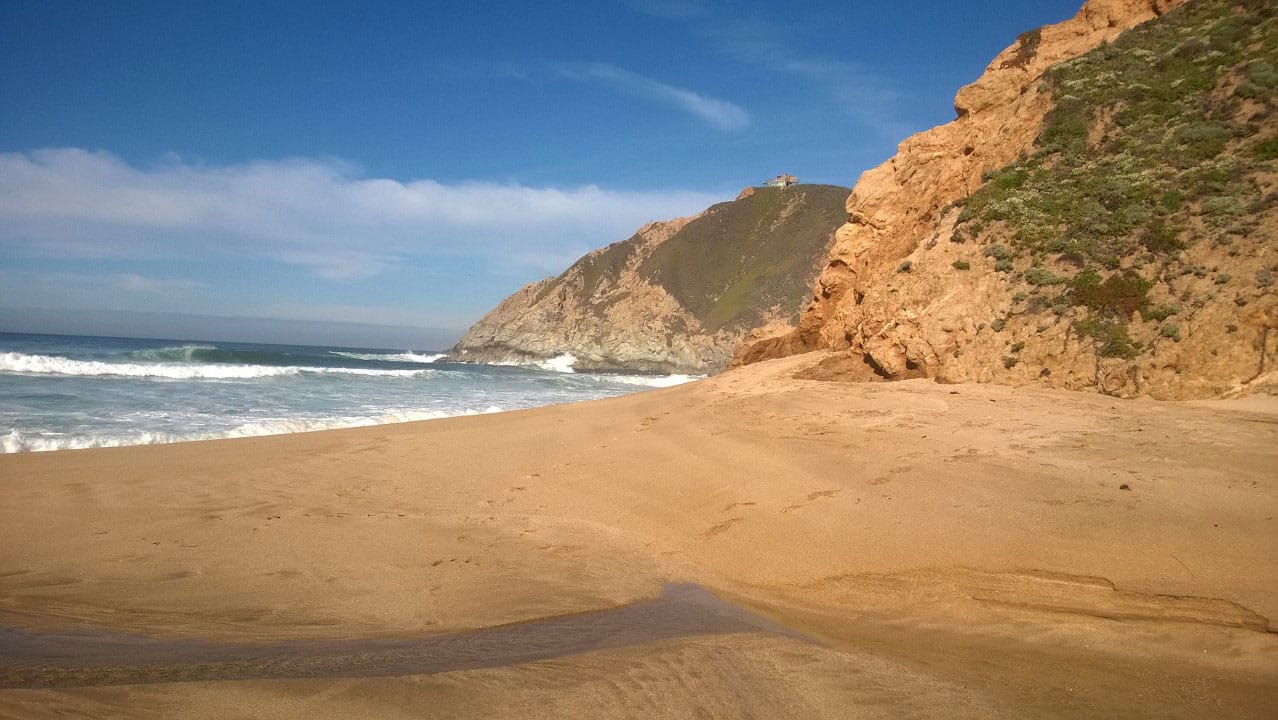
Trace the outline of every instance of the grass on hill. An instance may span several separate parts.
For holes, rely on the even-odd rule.
[[[798,185],[787,188],[760,188],[746,198],[713,206],[657,248],[638,269],[641,275],[663,286],[712,333],[722,328],[743,328],[753,326],[768,309],[778,305],[788,313],[798,313],[834,232],[846,219],[845,203],[849,188],[825,185]]]

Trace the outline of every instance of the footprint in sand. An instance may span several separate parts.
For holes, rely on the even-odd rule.
[[[787,506],[780,510],[781,513],[788,513],[793,512],[802,508],[814,501],[824,498],[829,498],[834,496],[840,491],[836,489],[817,491],[807,494],[805,502]]]
[[[715,525],[700,534],[702,538],[710,538],[721,534],[727,531],[734,525],[742,521],[742,518],[737,517],[726,520]]]
[[[867,485],[874,486],[881,485],[890,482],[893,478],[892,476],[908,473],[914,470],[914,466],[898,466],[889,470],[887,474],[879,476],[869,481]]]

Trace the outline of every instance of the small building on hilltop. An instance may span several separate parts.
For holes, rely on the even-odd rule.
[[[787,174],[782,174],[764,183],[764,187],[772,187],[785,188],[798,183],[798,180],[795,176]]]

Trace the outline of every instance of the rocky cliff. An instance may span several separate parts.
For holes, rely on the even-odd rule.
[[[707,373],[722,369],[749,330],[761,325],[780,326],[796,318],[836,231],[847,218],[843,208],[849,189],[823,185],[795,185],[787,188],[748,188],[735,201],[718,204],[694,217],[646,225],[631,238],[586,255],[559,276],[524,286],[475,324],[448,354],[454,360],[481,362],[536,362],[568,354],[575,358],[575,369],[632,370],[651,372]]]
[[[1212,397],[1274,388],[1278,381],[1278,241],[1278,10],[1266,0],[1089,0],[1072,20],[1025,33],[956,97],[957,120],[904,140],[896,157],[862,175],[847,201],[848,222],[841,227],[796,329],[756,339],[740,348],[738,364],[824,347],[846,352],[813,371],[814,376],[851,379],[937,378],[942,381],[1031,382],[1129,397],[1187,398]]]

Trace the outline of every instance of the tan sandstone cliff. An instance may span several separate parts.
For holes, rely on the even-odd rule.
[[[1273,386],[1278,355],[1278,304],[1271,276],[1278,267],[1274,160],[1275,112],[1271,93],[1275,19],[1268,3],[1160,0],[1089,0],[1073,19],[1024,34],[994,59],[980,79],[956,94],[956,120],[904,140],[894,158],[862,175],[846,203],[849,221],[841,227],[796,330],[748,341],[733,362],[744,363],[821,348],[847,351],[813,375],[856,380],[934,377],[941,381],[1034,382],[1074,389],[1096,388],[1118,396],[1212,397]],[[1062,210],[1043,200],[1068,165],[1072,193],[1113,237],[1079,227],[1077,206]],[[1106,291],[1130,286],[1141,294],[1107,303]],[[1195,131],[1217,143],[1198,161]],[[1073,127],[1072,145],[1052,144]],[[1205,187],[1180,199],[1180,185]],[[1169,236],[1162,246],[1145,240],[1150,235]],[[1084,113],[1071,127],[1067,111]],[[1128,238],[1141,238],[1142,245],[1121,245]],[[1229,164],[1231,152],[1247,162]],[[1146,116],[1161,111],[1173,120]],[[1161,145],[1168,157],[1151,155]]]
[[[750,328],[795,319],[838,226],[845,220],[843,204],[848,188],[822,185],[796,185],[784,188],[749,188],[734,201],[717,204],[694,217],[647,224],[629,239],[587,254],[561,275],[527,285],[509,297],[474,325],[448,354],[451,360],[470,362],[529,363],[571,354],[574,369],[700,374],[722,370]]]

